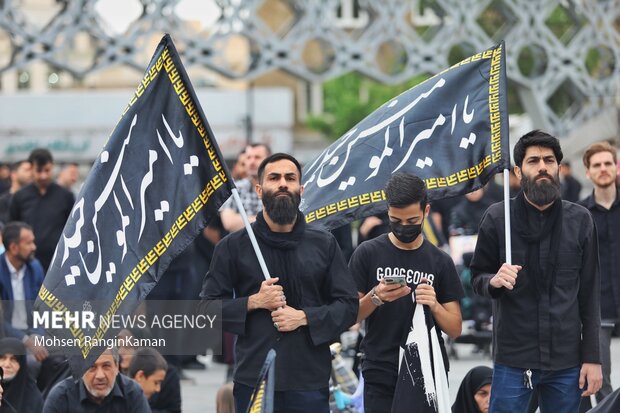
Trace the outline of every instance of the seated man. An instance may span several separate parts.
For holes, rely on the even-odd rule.
[[[0,256],[0,298],[3,304],[4,318],[4,332],[6,336],[16,338],[22,341],[37,361],[41,362],[48,357],[48,353],[45,347],[36,345],[35,338],[36,334],[42,334],[42,330],[38,331],[33,328],[32,306],[42,284],[44,275],[42,267],[38,260],[33,257],[36,250],[34,235],[31,227],[24,223],[15,221],[7,224],[2,233],[2,237],[6,252]],[[28,363],[34,378],[36,377],[38,366],[34,370],[30,359]]]
[[[134,347],[119,347],[120,359],[120,369],[122,373],[132,378],[140,384],[147,398],[153,413],[180,413],[182,401],[181,394],[180,377],[177,369],[172,365],[167,364],[161,355],[154,349],[144,349],[140,350]],[[145,331],[137,329],[132,330],[124,329],[119,332],[117,336],[121,338],[142,338],[146,335]],[[158,364],[155,361],[161,358],[168,368],[161,368],[165,371],[162,379],[158,378],[157,370],[161,370],[154,367],[156,364],[163,365],[160,360]],[[152,390],[156,378],[160,381],[159,388],[155,391]],[[136,358],[139,354],[143,354],[142,361],[135,362]],[[143,371],[145,377],[141,377],[139,369]]]
[[[160,392],[162,383],[166,374],[168,368],[168,364],[159,352],[152,348],[141,348],[136,351],[129,366],[129,376],[140,385],[147,399],[149,399],[155,394]]]
[[[119,356],[118,349],[112,348],[105,351],[83,375],[80,380],[75,381],[71,376],[59,383],[53,388],[45,402],[43,413],[74,413],[103,412],[152,413],[140,386],[135,382],[119,373]]]

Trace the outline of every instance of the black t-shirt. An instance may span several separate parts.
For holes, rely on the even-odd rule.
[[[464,295],[461,283],[452,260],[449,255],[425,240],[417,250],[401,250],[389,240],[388,234],[384,234],[374,239],[364,242],[356,249],[350,261],[349,266],[359,292],[366,294],[387,275],[405,275],[408,286],[414,291],[422,278],[427,278],[434,287],[438,302],[442,304],[460,300]],[[412,322],[414,303],[410,296],[406,296],[377,308],[367,319],[367,332],[361,347],[364,354],[364,371],[368,368],[377,369],[394,374],[398,371],[399,346],[404,343]],[[449,365],[439,328],[437,329],[446,367]]]
[[[30,184],[21,189],[14,194],[10,206],[10,220],[23,221],[33,227],[37,249],[35,255],[41,263],[46,272],[51,263],[56,247],[72,209],[75,201],[73,193],[55,183],[51,183],[43,196],[35,184]]]

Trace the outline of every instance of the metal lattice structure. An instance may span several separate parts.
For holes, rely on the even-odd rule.
[[[111,34],[100,8],[113,0],[46,0],[51,4],[45,21],[36,25],[23,6],[24,0],[0,0],[0,52],[0,72],[22,68],[35,61],[42,61],[79,79],[115,65],[131,66],[142,72],[152,51],[146,47],[164,32],[171,32],[187,66],[203,66],[232,79],[253,79],[275,70],[281,70],[308,81],[322,81],[354,70],[381,82],[396,84],[421,73],[436,73],[447,67],[456,56],[464,57],[487,48],[504,38],[507,44],[509,77],[517,87],[525,108],[536,122],[562,135],[603,109],[618,105],[620,78],[620,3],[616,0],[380,0],[201,0],[215,8],[214,24],[205,29],[178,16],[179,7],[191,0],[127,0],[122,4],[129,11],[132,5],[138,12],[122,34]],[[79,42],[86,43],[87,47],[76,47]]]

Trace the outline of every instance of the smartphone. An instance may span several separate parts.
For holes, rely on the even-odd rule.
[[[384,276],[383,280],[384,280],[386,284],[390,285],[391,284],[399,284],[402,286],[406,286],[406,277],[404,276],[394,275],[396,276]]]

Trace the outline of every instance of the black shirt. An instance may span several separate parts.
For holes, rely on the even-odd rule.
[[[75,201],[73,193],[55,183],[51,183],[44,195],[42,195],[35,184],[30,184],[15,193],[11,202],[10,211],[10,221],[22,221],[32,226],[35,237],[35,243],[37,247],[36,256],[41,263],[45,271],[49,268],[55,249]]]
[[[234,381],[247,386],[254,387],[269,349],[274,348],[277,353],[275,368],[275,391],[297,390],[302,391],[327,388],[331,369],[330,342],[355,323],[358,307],[358,300],[355,286],[334,236],[324,231],[307,226],[292,259],[299,271],[291,276],[299,277],[303,294],[302,309],[307,317],[308,325],[287,333],[280,333],[274,328],[270,312],[263,309],[247,312],[248,297],[258,292],[264,279],[245,228],[226,237],[216,246],[209,272],[205,278],[201,297],[206,305],[209,300],[222,299],[223,329],[237,335]],[[274,268],[281,250],[270,247],[258,239],[268,268]]]
[[[457,197],[449,198],[444,198],[432,201],[431,206],[431,213],[437,213],[441,215],[441,230],[445,239],[449,239],[449,230],[451,222],[452,215],[452,211],[455,205],[459,203],[460,200],[464,198],[464,196]]]
[[[45,402],[43,410],[44,413],[122,413],[151,413],[151,410],[140,386],[132,380],[119,373],[116,379],[115,384],[110,394],[103,400],[102,404],[98,404],[90,399],[82,379],[76,381],[71,377],[64,380],[59,383],[52,389]]]
[[[591,216],[585,208],[563,200],[561,237],[556,282],[537,299],[536,283],[528,279],[528,268],[524,267],[519,272],[514,290],[492,288],[489,282],[505,261],[504,202],[496,203],[489,208],[482,220],[472,264],[472,285],[476,293],[494,299],[494,317],[493,321],[494,337],[493,346],[495,362],[517,368],[556,370],[574,367],[584,363],[600,363],[599,346],[600,311],[600,278],[596,232]],[[513,264],[522,265],[526,262],[527,242],[513,230],[511,236]],[[549,260],[550,234],[541,240],[540,257],[543,264]],[[542,213],[526,202],[529,218],[538,220],[541,227],[548,214]],[[516,227],[513,199],[511,204],[511,227]]]
[[[581,183],[575,178],[571,175],[565,175],[561,180],[561,195],[562,199],[572,202],[577,202],[580,198],[580,194],[582,187]]]
[[[0,221],[4,224],[8,223],[10,219],[10,212],[9,208],[13,197],[13,193],[7,192],[0,195]]]
[[[164,379],[161,384],[161,388],[160,392],[153,394],[148,401],[153,413],[180,413],[182,400],[181,395],[180,377],[177,370],[174,366],[169,365]]]
[[[471,201],[465,197],[458,202],[451,212],[449,231],[451,235],[473,235],[477,234],[479,225],[482,217],[487,209],[493,202],[490,197],[485,193],[481,199],[475,202]]]
[[[620,191],[617,189],[616,198],[609,210],[596,203],[593,194],[578,203],[587,208],[590,212],[594,220],[598,236],[600,269],[601,269],[601,316],[603,320],[613,322],[620,320]]]
[[[389,240],[388,234],[383,234],[378,237],[360,244],[351,258],[349,266],[359,292],[366,294],[383,279],[384,275],[406,275],[408,285],[414,291],[422,277],[426,277],[436,290],[437,301],[441,304],[460,300],[464,295],[462,286],[452,260],[446,253],[425,239],[420,248],[413,250],[401,250]],[[364,369],[380,370],[394,374],[398,371],[399,349],[404,342],[411,327],[414,309],[414,303],[409,295],[394,301],[386,303],[376,309],[367,319],[367,332],[361,347],[364,354]],[[444,365],[449,366],[440,330],[436,328],[444,357]]]

